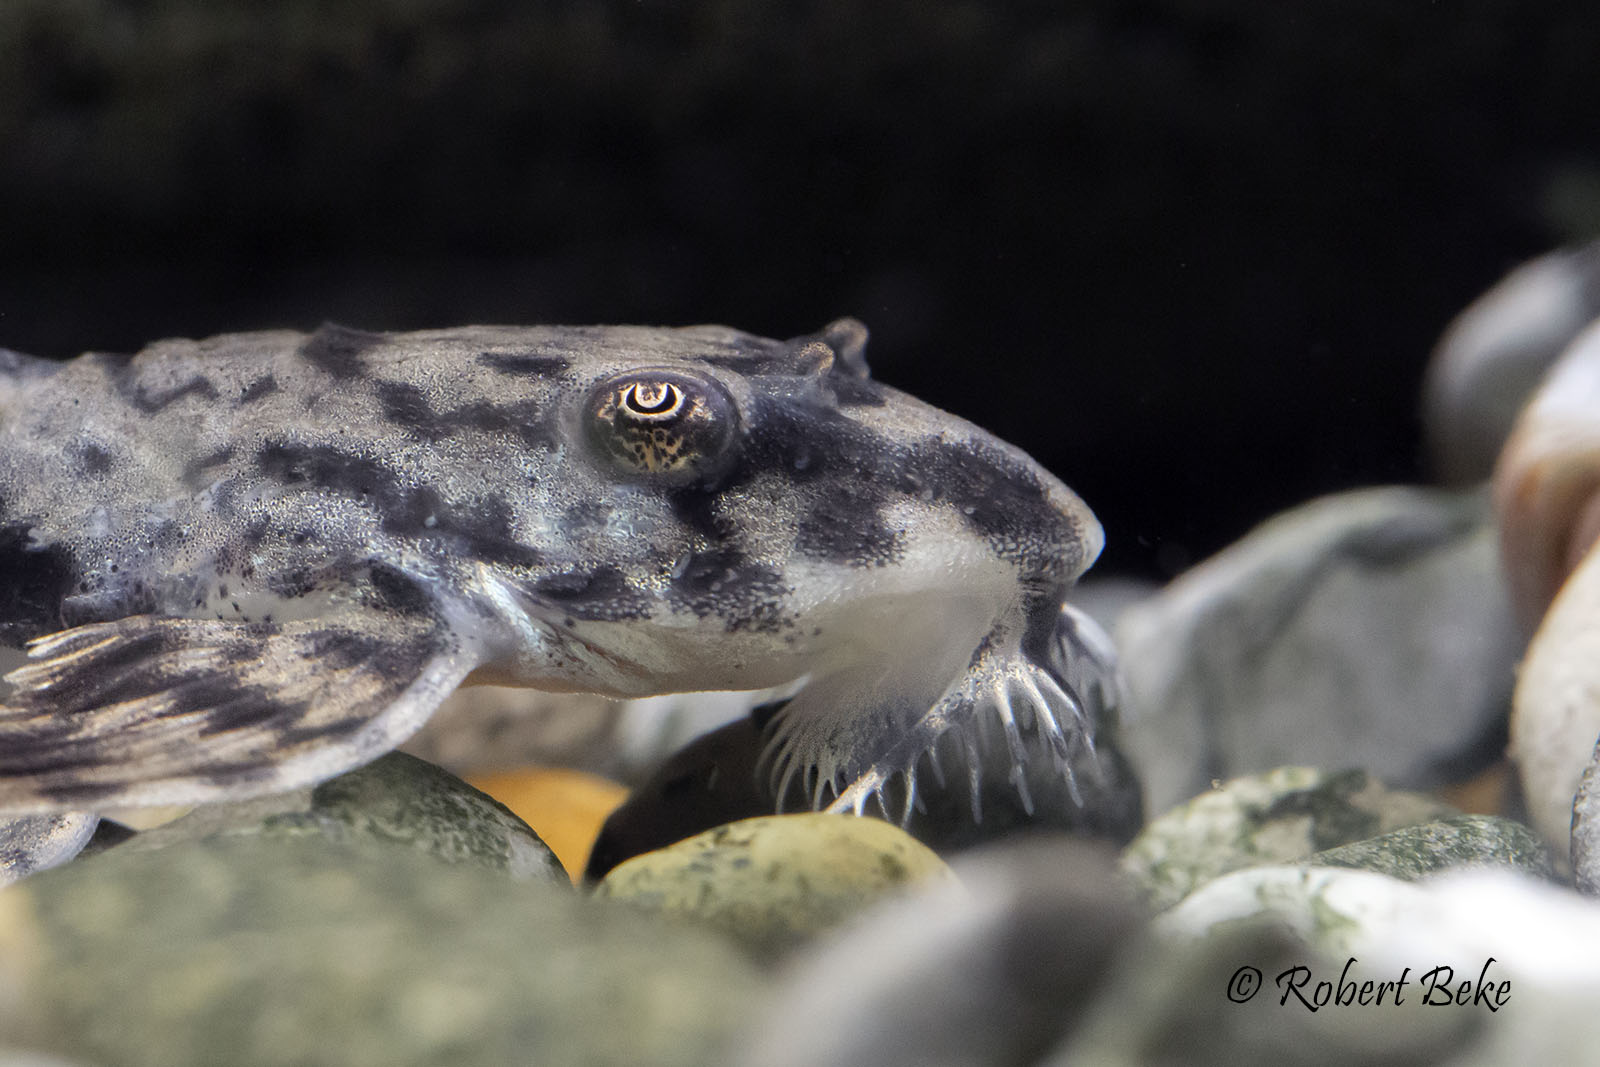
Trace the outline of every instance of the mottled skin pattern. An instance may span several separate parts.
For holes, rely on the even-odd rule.
[[[311,335],[280,331],[158,342],[135,356],[90,354],[60,365],[0,351],[0,645],[29,651],[0,712],[0,814],[37,814],[240,797],[314,783],[383,753],[412,733],[451,689],[469,679],[630,696],[703,689],[754,689],[807,680],[773,724],[762,766],[778,796],[799,784],[813,801],[858,810],[897,777],[908,810],[918,761],[946,736],[960,752],[1042,738],[1064,769],[1092,743],[1055,631],[1064,591],[1098,554],[1102,533],[1082,501],[1023,454],[970,425],[867,378],[861,324],[844,319],[811,336],[777,342],[721,327],[468,328],[384,335],[327,327]]]

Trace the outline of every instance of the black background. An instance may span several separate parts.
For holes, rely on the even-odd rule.
[[[0,346],[58,357],[89,349],[129,351],[156,337],[333,321],[373,329],[497,322],[722,322],[774,336],[804,333],[843,313],[868,321],[876,376],[968,417],[1032,452],[1083,494],[1109,529],[1105,569],[1162,577],[1219,547],[1271,512],[1335,487],[1423,479],[1415,398],[1427,353],[1447,319],[1519,259],[1600,232],[1599,4],[1356,0],[1329,6],[1258,0],[1001,4],[943,0],[524,3],[507,0],[281,0],[5,0],[0,5]]]

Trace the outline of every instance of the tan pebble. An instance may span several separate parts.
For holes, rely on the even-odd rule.
[[[1598,323],[1579,336],[1563,355],[1520,416],[1497,463],[1493,488],[1504,569],[1519,616],[1531,632],[1560,588],[1600,536],[1600,327]]]
[[[697,919],[722,929],[759,954],[770,956],[848,918],[873,901],[914,884],[955,881],[947,865],[935,853],[897,827],[876,819],[834,814],[808,813],[750,818],[718,827],[667,847],[635,857],[617,866],[599,883],[595,895],[620,900],[676,917]]]
[[[1600,731],[1600,550],[1593,550],[1563,586],[1534,637],[1518,676],[1510,728],[1512,754],[1517,764],[1531,820],[1544,837],[1564,853],[1569,840],[1572,805],[1581,777],[1593,754]]]
[[[28,1025],[28,994],[48,956],[32,895],[28,889],[13,885],[0,892],[0,1029],[11,1035]]]

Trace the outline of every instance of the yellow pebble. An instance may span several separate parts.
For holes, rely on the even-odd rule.
[[[674,917],[700,921],[724,930],[760,956],[772,957],[855,914],[870,903],[915,884],[955,880],[947,865],[931,850],[894,825],[872,818],[818,812],[750,818],[717,827],[662,849],[636,856],[617,866],[596,886],[595,895],[620,900]]]

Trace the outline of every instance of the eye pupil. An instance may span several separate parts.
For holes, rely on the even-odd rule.
[[[640,415],[658,416],[674,412],[682,403],[682,392],[674,385],[667,382],[632,383],[625,390],[622,399],[623,405]]]

